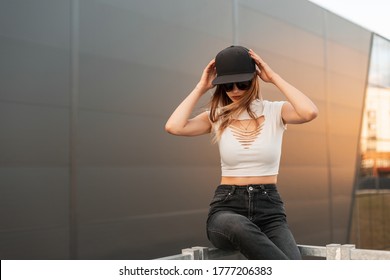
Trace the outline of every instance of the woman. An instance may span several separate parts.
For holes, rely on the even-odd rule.
[[[318,109],[309,98],[278,75],[253,51],[240,46],[232,46],[223,50],[208,64],[195,88],[176,109],[166,123],[166,131],[174,135],[195,136],[213,132],[215,141],[219,144],[222,174],[221,181],[210,204],[210,209],[207,221],[207,236],[216,248],[239,250],[247,259],[300,259],[301,256],[293,236],[288,228],[284,206],[276,187],[281,151],[282,137],[287,124],[299,124],[311,121],[318,116]],[[286,97],[287,101],[272,102],[263,100],[260,93],[260,79],[265,82],[274,84]],[[190,118],[192,112],[199,99],[214,86],[216,87],[210,102],[210,110]]]

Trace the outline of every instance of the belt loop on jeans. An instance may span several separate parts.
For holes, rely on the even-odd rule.
[[[236,189],[236,186],[235,185],[231,185],[231,189],[229,193],[231,195],[233,195]]]

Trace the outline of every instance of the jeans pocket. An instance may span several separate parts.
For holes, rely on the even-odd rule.
[[[232,195],[233,194],[229,191],[225,191],[223,192],[216,192],[210,204],[210,206],[212,206],[218,203],[222,203],[227,201],[228,200],[229,200]]]
[[[284,204],[278,192],[270,192],[268,191],[266,195],[267,195],[268,200],[272,203],[277,205],[281,205],[283,206]]]

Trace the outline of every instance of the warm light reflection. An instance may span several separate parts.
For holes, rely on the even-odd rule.
[[[378,36],[374,36],[368,76],[368,84],[363,115],[360,149],[361,156],[360,175],[358,179],[358,189],[390,189],[390,41]],[[375,180],[375,184],[371,183]]]
[[[369,151],[384,152],[390,152],[390,89],[384,88],[371,87],[367,88],[365,107],[363,118],[361,141],[361,152],[365,153]]]
[[[350,243],[356,244],[358,248],[377,249],[390,249],[390,213],[390,179],[390,41],[378,36],[374,35],[369,70],[365,104],[363,114],[360,147],[360,170],[358,170],[358,175],[354,203],[350,236]]]
[[[360,176],[363,177],[371,176],[380,177],[386,177],[390,176],[390,89],[374,87],[370,86],[367,90],[366,95],[365,109],[363,115],[361,139],[361,167]],[[369,187],[360,184],[361,188]],[[385,185],[380,188],[385,188],[390,187]]]

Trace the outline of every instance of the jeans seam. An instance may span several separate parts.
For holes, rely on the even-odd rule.
[[[249,256],[242,250],[240,250],[240,246],[238,245],[233,241],[228,237],[230,236],[228,236],[222,232],[214,230],[208,230],[209,232],[219,234],[226,238],[227,238],[228,241],[232,244],[234,249],[232,250],[238,251],[248,259],[249,259]]]
[[[230,242],[232,242],[229,237],[228,235],[224,234],[224,233],[219,231],[213,230],[208,229],[209,232],[216,233],[222,235],[227,238]]]
[[[234,249],[234,250],[238,250],[237,247],[238,247],[236,243],[232,240],[231,239],[229,236],[222,232],[214,230],[209,230],[211,229],[207,230],[211,233],[215,233],[223,236],[224,237],[233,245]]]

